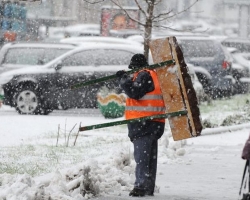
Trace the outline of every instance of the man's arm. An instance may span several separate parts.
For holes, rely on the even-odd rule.
[[[135,80],[133,81],[130,77],[126,76],[126,75],[122,77],[120,83],[121,87],[130,98],[137,99],[137,100],[143,97],[145,94],[154,90],[154,85],[153,80],[149,72],[145,71],[141,71],[137,76]]]

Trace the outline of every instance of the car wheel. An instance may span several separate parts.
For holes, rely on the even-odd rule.
[[[42,112],[39,114],[47,115],[53,111],[53,109],[42,109]]]
[[[233,75],[234,80],[235,78],[234,90],[234,94],[242,94],[246,92],[246,85],[239,80],[243,77],[244,77],[244,75],[238,72],[234,72]]]
[[[41,99],[38,92],[34,87],[35,86],[23,86],[16,92],[15,97],[15,107],[17,111],[21,114],[43,114],[43,110],[41,108]]]
[[[230,98],[234,95],[235,91],[235,89],[233,85],[231,85],[231,87],[227,94],[227,97]]]

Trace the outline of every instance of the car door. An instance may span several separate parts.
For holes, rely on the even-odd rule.
[[[98,52],[95,57],[95,72],[94,74],[97,78],[106,76],[113,75],[119,70],[128,70],[128,66],[130,62],[131,57],[135,54],[134,53],[127,50],[119,49],[99,49]],[[106,81],[101,86],[100,84],[98,89],[100,90],[102,86],[103,86],[107,87],[110,91],[115,92],[119,92],[120,88],[118,79],[112,79],[114,80]]]
[[[113,74],[115,74],[117,70],[127,69],[129,62],[134,53],[125,50],[115,49],[91,49],[78,52],[73,54],[62,60],[60,68],[57,72],[57,86],[65,89],[69,88],[73,85]],[[80,108],[89,107],[93,108],[97,107],[96,97],[97,93],[100,89],[104,85],[116,90],[119,88],[119,84],[117,80],[105,82],[82,87],[78,89],[68,90],[63,96],[61,100],[69,107],[73,108],[77,107]]]
[[[128,70],[128,66],[130,62],[131,57],[135,54],[133,52],[126,50],[126,44],[125,46],[121,45],[124,49],[120,48],[115,48],[109,47],[96,49],[91,52],[94,54],[94,70],[93,77],[95,78],[99,78],[108,76],[113,75],[119,70]],[[109,93],[120,93],[121,91],[120,87],[119,86],[119,80],[117,79],[113,79],[111,80],[107,80],[107,81],[96,84],[94,84],[89,95],[87,96],[86,100],[88,104],[93,105],[97,108],[97,94],[99,93],[103,96],[102,91],[107,92],[107,88]],[[104,87],[106,88],[103,90],[103,86]]]
[[[86,51],[81,51],[70,55],[63,59],[60,64],[56,74],[57,80],[56,84],[58,89],[59,87],[61,91],[63,91],[59,97],[58,101],[66,108],[82,108],[88,106],[85,100],[87,98],[87,94],[90,93],[91,87],[80,87],[82,88],[72,90],[71,87],[76,84],[82,83],[88,80],[95,79],[93,69],[94,71],[94,56],[92,52]]]

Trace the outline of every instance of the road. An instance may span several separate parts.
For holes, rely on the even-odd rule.
[[[84,116],[88,115],[97,116],[101,116],[101,113],[99,109],[70,109],[66,110],[55,110],[47,116]],[[8,116],[15,115],[21,115],[17,113],[15,109],[8,106],[4,106],[0,107],[0,115],[10,115]]]

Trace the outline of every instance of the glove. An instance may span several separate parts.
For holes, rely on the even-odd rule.
[[[116,72],[116,76],[119,78],[123,77],[124,74],[126,74],[126,71],[122,70],[120,70]]]

